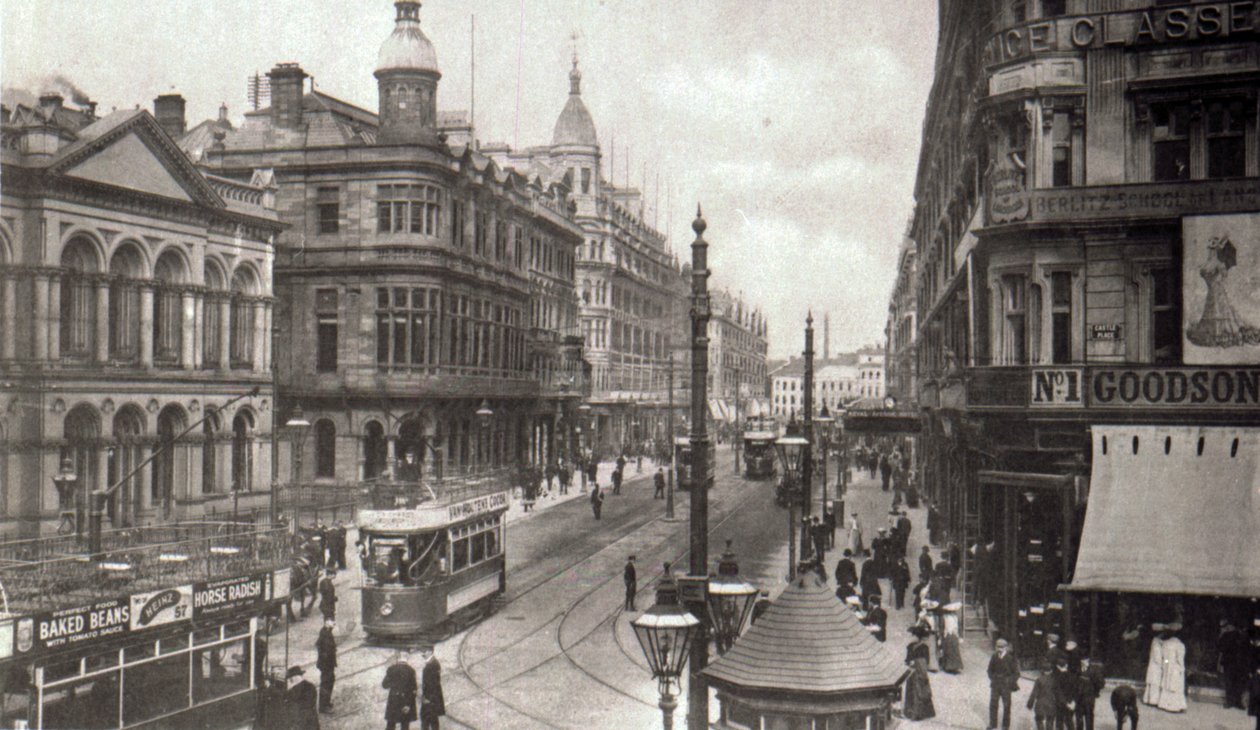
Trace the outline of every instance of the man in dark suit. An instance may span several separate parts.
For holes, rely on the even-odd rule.
[[[837,586],[845,584],[853,585],[857,583],[858,579],[858,574],[855,564],[852,559],[852,551],[846,548],[843,552],[843,557],[837,564],[835,570],[835,578]]]
[[[1056,661],[1053,673],[1056,708],[1054,730],[1075,730],[1075,702],[1077,691],[1077,676],[1070,672],[1066,656],[1060,656]]]
[[[417,679],[415,671],[403,658],[402,653],[395,653],[394,662],[387,670],[381,686],[389,691],[385,709],[386,730],[393,730],[400,726],[402,730],[409,730],[410,723],[417,717],[416,703],[417,693]]]
[[[337,573],[336,569],[330,566],[318,585],[318,590],[320,597],[320,611],[325,621],[335,621],[337,597],[335,587],[333,580]]]
[[[653,498],[655,499],[659,498],[664,500],[665,496],[666,479],[662,468],[659,468],[653,478],[655,487]]]
[[[421,683],[421,701],[420,710],[421,730],[439,730],[439,718],[445,714],[444,698],[441,680],[441,665],[433,653],[433,647],[422,647],[422,654],[425,658],[425,664],[422,670]]]
[[[1119,685],[1111,692],[1110,701],[1116,721],[1117,730],[1124,730],[1126,718],[1130,721],[1132,730],[1137,730],[1139,715],[1137,690],[1129,685]]]
[[[1079,670],[1077,674],[1077,689],[1075,699],[1076,703],[1075,712],[1076,730],[1095,730],[1094,717],[1096,701],[1105,685],[1105,678],[1101,665],[1093,664],[1087,654],[1080,657]]]
[[[1052,670],[1046,670],[1039,675],[1035,682],[1027,703],[1027,708],[1034,711],[1034,717],[1037,730],[1055,730],[1055,723],[1057,714],[1056,682]]]
[[[331,713],[333,708],[331,698],[335,681],[335,669],[337,665],[336,648],[336,643],[333,633],[334,622],[326,621],[319,634],[316,642],[317,656],[316,666],[320,673],[319,700],[319,713]]]
[[[930,549],[928,545],[923,545],[919,559],[919,567],[921,580],[924,576],[929,582],[933,574],[934,564],[930,554]]]
[[[988,729],[993,730],[998,728],[998,716],[999,704],[1002,709],[1002,729],[1009,729],[1011,720],[1011,696],[1018,688],[1018,681],[1020,674],[1018,660],[1010,650],[1009,641],[999,638],[996,643],[996,651],[991,657],[987,670],[990,684],[989,720]]]
[[[1220,619],[1220,633],[1217,640],[1219,666],[1225,686],[1225,695],[1224,706],[1227,708],[1236,707],[1243,710],[1243,694],[1248,678],[1250,647],[1246,636],[1234,626],[1228,618]]]
[[[291,728],[295,730],[319,730],[319,720],[317,710],[317,691],[314,685],[304,678],[304,670],[299,666],[289,667],[286,677],[289,681],[299,677],[297,683],[288,688],[285,698],[285,728]]]
[[[624,610],[629,611],[635,611],[635,596],[637,592],[637,575],[634,563],[635,556],[631,554],[628,558],[623,571],[623,579],[625,586],[625,593]]]

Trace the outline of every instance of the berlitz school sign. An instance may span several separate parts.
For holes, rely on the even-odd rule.
[[[1035,368],[1030,371],[1030,407],[1082,407],[1088,404],[1093,407],[1166,408],[1260,408],[1260,368],[1205,369],[1185,368],[1103,368],[1085,370],[1078,368]]]
[[[1253,41],[1260,37],[1260,2],[1242,2],[1192,3],[1134,11],[1044,19],[1005,30],[990,38],[985,47],[984,56],[986,65],[1006,62],[1045,52],[1082,50],[1095,48],[1135,46],[1210,40]]]

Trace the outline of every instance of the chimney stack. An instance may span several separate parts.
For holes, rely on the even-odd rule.
[[[177,93],[160,95],[154,99],[154,115],[160,127],[174,140],[182,137],[186,129],[185,111],[186,103],[183,96]]]
[[[823,338],[823,358],[824,362],[830,359],[830,350],[829,341],[830,331],[829,312],[825,312],[824,315]]]
[[[62,108],[64,99],[60,94],[54,93],[44,93],[39,98],[39,105],[41,109],[46,115],[50,115],[56,110]]]
[[[267,73],[270,83],[271,116],[274,127],[289,129],[299,129],[302,122],[302,104],[305,78],[309,77],[297,63],[280,63]]]

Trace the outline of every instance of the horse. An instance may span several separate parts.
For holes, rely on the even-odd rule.
[[[289,621],[298,620],[292,609],[292,602],[296,600],[299,606],[301,617],[305,618],[316,602],[317,596],[318,570],[310,560],[304,555],[297,555],[291,565],[290,572],[290,595],[285,604]]]

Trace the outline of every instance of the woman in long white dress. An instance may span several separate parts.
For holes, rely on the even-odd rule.
[[[864,549],[862,530],[857,514],[855,512],[851,517],[849,529],[849,548],[855,557],[860,556]]]
[[[1158,633],[1152,641],[1148,662],[1143,702],[1169,712],[1182,712],[1186,710],[1185,667],[1185,646],[1174,634],[1182,627],[1177,623],[1170,624],[1153,624],[1152,629]]]

